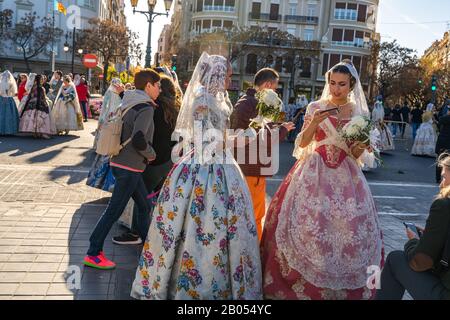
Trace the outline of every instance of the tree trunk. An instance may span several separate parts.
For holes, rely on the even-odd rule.
[[[105,60],[103,67],[104,68],[103,73],[102,91],[102,95],[104,95],[106,93],[108,81],[107,83],[107,76],[109,64],[108,60]]]
[[[23,56],[25,64],[26,64],[27,72],[30,73],[31,73],[31,69],[30,67],[28,58],[26,57],[25,50],[23,47],[22,49],[24,53]]]

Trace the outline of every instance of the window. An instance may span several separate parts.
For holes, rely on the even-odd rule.
[[[279,12],[279,4],[271,4],[270,9],[270,15],[269,19],[272,20],[278,20]]]
[[[326,71],[327,72],[329,68],[329,54],[325,53],[323,57],[322,68],[322,75],[325,75]]]
[[[283,72],[282,71],[283,60],[282,57],[277,57],[275,63],[275,70],[279,72]]]
[[[333,29],[332,40],[333,41],[341,42],[343,38],[343,29]]]
[[[289,6],[289,15],[296,15],[297,13],[297,3],[290,3]]]
[[[301,71],[300,76],[306,78],[310,78],[311,76],[311,59],[307,58],[303,59],[301,69],[302,69],[302,73]]]
[[[305,29],[304,32],[304,40],[307,41],[313,41],[314,37],[314,30]]]
[[[213,20],[212,26],[215,27],[221,28],[222,26],[222,21],[220,20]]]
[[[344,41],[351,42],[355,41],[354,40],[354,30],[345,30],[344,35]]]
[[[330,57],[330,68],[331,68],[337,64],[341,61],[341,57],[340,54],[331,54]]]
[[[202,12],[203,10],[203,0],[197,0],[197,12]]]
[[[201,30],[201,20],[197,20],[199,21],[196,21],[196,32],[200,32]]]
[[[252,3],[252,7],[251,18],[254,19],[260,19],[261,7],[261,3],[255,2]]]
[[[288,26],[287,28],[287,32],[292,35],[295,36],[296,36],[296,27]]]
[[[354,56],[353,59],[353,63],[355,67],[355,68],[358,72],[359,73],[360,73],[361,67],[361,57],[359,56]]]
[[[248,54],[247,56],[246,73],[249,74],[255,74],[257,71],[257,56],[254,54]]]
[[[203,20],[203,29],[210,29],[211,27],[211,20]]]
[[[274,62],[273,56],[269,55],[266,58],[266,67],[272,67]]]
[[[358,11],[358,17],[357,21],[360,22],[366,22],[367,12],[367,5],[361,5],[360,3]]]
[[[231,21],[225,20],[223,23],[223,27],[226,29],[231,29],[233,26],[233,22]]]
[[[335,6],[335,10],[334,15],[335,19],[340,20],[349,20],[356,21],[357,19],[357,4],[341,2],[337,2]]]
[[[314,4],[308,4],[307,11],[307,16],[311,17],[316,16],[316,5]]]
[[[213,0],[204,0],[204,4],[205,8],[207,6],[212,6],[213,4]]]

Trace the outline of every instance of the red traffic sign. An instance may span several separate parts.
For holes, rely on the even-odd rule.
[[[98,59],[96,55],[92,54],[85,54],[83,57],[83,65],[88,68],[92,68],[96,67],[98,63]]]

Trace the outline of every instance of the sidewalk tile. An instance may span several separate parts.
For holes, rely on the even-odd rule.
[[[68,295],[66,296],[57,296],[47,295],[45,298],[45,300],[75,300],[75,297],[73,296]]]
[[[30,271],[35,272],[57,272],[60,264],[58,263],[38,263],[36,262],[31,266]]]
[[[38,272],[28,272],[24,278],[22,282],[25,283],[51,283],[54,277],[54,273]]]
[[[25,278],[26,274],[25,272],[0,272],[0,283],[20,283]]]
[[[47,293],[47,295],[58,295],[56,296],[70,295],[70,296],[74,295],[76,290],[72,291],[73,290],[68,289],[66,283],[52,283]]]
[[[8,263],[4,263],[3,266],[0,270],[1,271],[6,272],[4,271],[13,272],[26,272],[30,270],[33,264],[33,263],[15,263],[6,262]]]
[[[42,284],[32,283],[22,283],[19,287],[15,293],[15,295],[46,295],[47,292],[50,285],[49,283]]]
[[[64,256],[64,254],[52,254],[42,253],[37,257],[36,262],[46,262],[57,263],[62,262],[62,260]]]
[[[10,296],[14,295],[14,294],[19,286],[19,284],[15,283],[10,283],[12,284],[6,283],[0,283],[0,295],[6,295]]]
[[[50,247],[43,247],[41,253],[58,254],[63,254],[67,252],[68,248],[67,246],[61,247],[52,247],[48,246]]]
[[[38,256],[38,254],[14,254],[10,256],[9,262],[34,262]]]
[[[43,296],[29,295],[31,296],[13,296],[11,300],[45,300],[45,296],[41,295]]]

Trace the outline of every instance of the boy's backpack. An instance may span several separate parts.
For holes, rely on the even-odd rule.
[[[119,109],[117,116],[116,116],[104,123],[99,132],[98,140],[97,142],[96,153],[102,155],[114,156],[118,155],[122,148],[126,146],[131,140],[131,137],[125,141],[121,145],[121,137],[123,125],[123,118],[130,109],[134,107],[134,105],[124,110]]]

